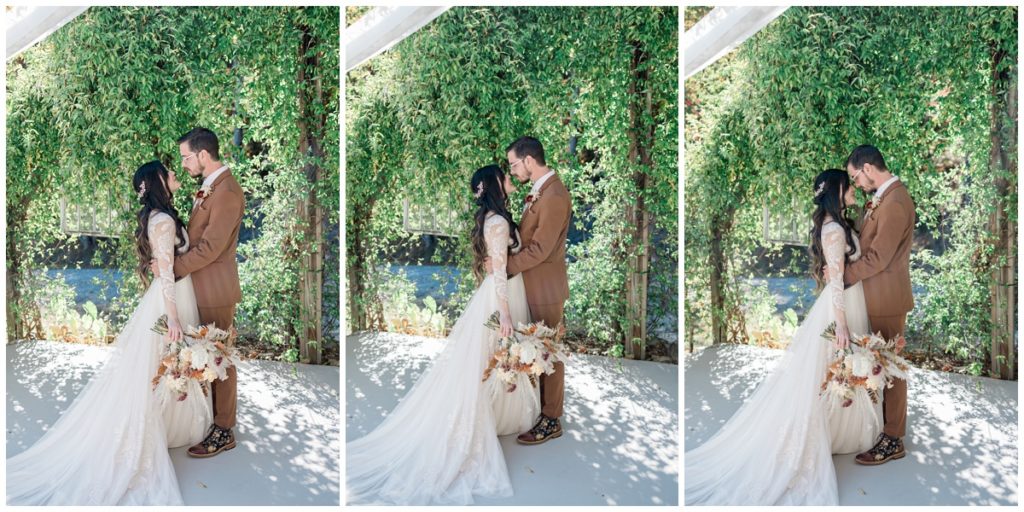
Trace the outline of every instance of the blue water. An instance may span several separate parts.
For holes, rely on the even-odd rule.
[[[396,275],[404,271],[405,275],[416,287],[415,297],[421,300],[427,296],[431,296],[440,303],[457,292],[457,283],[462,275],[462,271],[456,267],[450,266],[424,265],[389,265],[387,269],[389,273]],[[453,277],[448,277],[449,273]]]
[[[124,272],[119,270],[107,269],[49,269],[44,272],[49,279],[57,279],[62,275],[65,282],[75,290],[75,302],[80,307],[91,300],[100,311],[108,311],[110,300],[116,297],[120,294],[119,284]],[[103,288],[109,286],[105,299],[100,298]]]

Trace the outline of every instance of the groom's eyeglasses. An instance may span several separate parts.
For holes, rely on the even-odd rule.
[[[196,155],[196,153],[191,153],[191,154],[184,156],[182,156],[181,160],[183,163],[189,159],[189,158],[197,156]]]
[[[518,164],[525,160],[525,157],[511,163],[509,163],[509,169],[511,169],[515,167]]]
[[[860,174],[861,174],[864,172],[864,168],[863,167],[855,173],[851,178],[851,181],[856,182],[856,181]]]

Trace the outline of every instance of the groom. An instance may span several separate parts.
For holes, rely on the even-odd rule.
[[[506,272],[510,275],[522,273],[531,317],[534,322],[540,321],[556,329],[562,321],[564,304],[569,295],[566,260],[566,241],[572,209],[569,192],[556,173],[547,166],[543,147],[537,139],[530,137],[521,137],[505,148],[511,174],[521,182],[532,181],[532,188],[527,196],[519,226],[522,249],[516,254],[509,255]],[[528,431],[518,436],[517,441],[522,444],[540,444],[563,435],[560,420],[563,411],[564,393],[564,364],[557,361],[553,374],[540,376],[540,387],[542,411],[534,426]]]
[[[909,268],[909,259],[913,241],[913,232],[916,221],[915,206],[905,186],[887,167],[880,151],[873,146],[863,145],[854,149],[846,162],[846,169],[856,187],[873,195],[866,207],[859,239],[862,251],[861,259],[846,264],[843,280],[847,286],[862,282],[871,330],[889,339],[904,335],[907,313],[914,307]],[[884,389],[883,402],[884,427],[873,448],[856,456],[856,462],[866,465],[878,465],[906,455],[902,439],[906,432],[907,402],[907,381],[897,378],[891,388]]]
[[[189,250],[175,259],[174,272],[177,279],[192,274],[200,321],[204,324],[214,323],[219,328],[233,333],[233,322],[237,305],[242,300],[237,265],[236,252],[244,206],[244,192],[227,167],[220,162],[218,137],[206,128],[196,127],[177,140],[183,168],[194,178],[203,177],[202,185],[195,198],[187,229],[190,242]],[[203,442],[188,449],[189,455],[195,457],[211,457],[236,446],[232,429],[236,423],[237,387],[237,373],[234,365],[227,369],[227,380],[215,380],[212,384],[214,422]]]

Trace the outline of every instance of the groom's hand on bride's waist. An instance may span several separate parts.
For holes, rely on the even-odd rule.
[[[155,259],[151,259],[150,264],[150,269],[155,279],[160,279],[160,273],[159,268]],[[178,277],[180,276],[174,276],[174,281],[178,281],[185,276]]]

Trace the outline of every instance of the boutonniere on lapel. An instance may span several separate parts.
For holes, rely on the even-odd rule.
[[[197,208],[203,204],[203,200],[208,199],[212,193],[213,195],[213,185],[205,185],[198,190],[196,194],[196,198],[192,208]]]
[[[865,212],[864,216],[865,220],[869,219],[876,208],[881,204],[882,198],[880,197],[872,197],[865,205]]]
[[[207,198],[212,194],[213,190],[213,185],[207,185],[200,188],[196,193],[194,197],[197,205]]]
[[[528,210],[532,209],[533,204],[540,198],[540,192],[528,194],[526,197],[525,202],[526,209]]]

